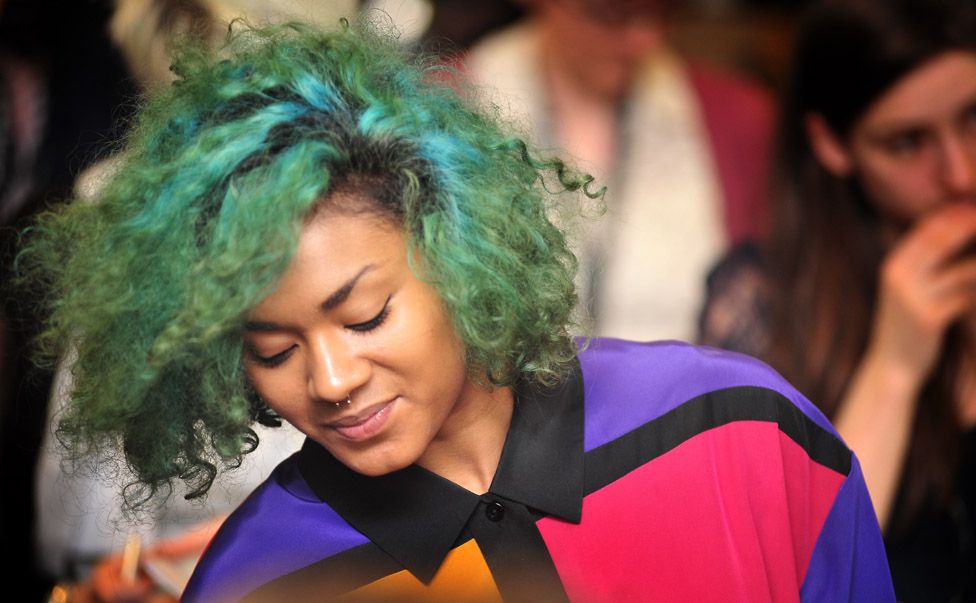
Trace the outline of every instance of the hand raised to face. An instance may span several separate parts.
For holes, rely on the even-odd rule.
[[[883,262],[880,276],[878,305],[868,352],[878,354],[915,383],[920,384],[931,372],[940,352],[945,333],[949,325],[967,315],[976,313],[976,254],[964,253],[976,243],[976,204],[960,203],[942,208],[923,218],[897,242]]]

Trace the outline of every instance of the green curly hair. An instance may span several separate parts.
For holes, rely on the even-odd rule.
[[[345,23],[341,31],[326,33],[301,24],[258,28],[238,24],[218,52],[190,46],[177,51],[174,84],[146,103],[126,142],[121,167],[92,203],[73,202],[42,216],[26,235],[18,266],[27,285],[44,291],[48,321],[39,342],[41,360],[53,362],[74,347],[74,389],[59,428],[60,439],[78,456],[98,450],[121,450],[136,479],[126,493],[133,506],[169,491],[177,477],[187,483],[190,498],[207,492],[220,466],[235,466],[257,443],[252,424],[276,421],[250,387],[242,365],[242,328],[249,310],[272,291],[293,255],[304,220],[341,187],[356,189],[375,202],[375,212],[397,219],[423,261],[424,275],[443,299],[464,346],[470,373],[495,384],[554,383],[577,352],[567,330],[576,297],[572,286],[576,263],[562,232],[547,217],[554,204],[549,188],[588,191],[591,178],[571,171],[558,159],[540,160],[445,78],[449,70],[405,53],[386,35]]]

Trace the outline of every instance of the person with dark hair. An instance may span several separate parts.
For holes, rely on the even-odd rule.
[[[76,453],[121,457],[137,480],[125,489],[131,505],[147,504],[182,479],[192,497],[205,494],[219,469],[236,465],[258,444],[251,425],[286,420],[308,436],[302,449],[287,460],[222,524],[182,596],[185,601],[331,599],[344,595],[367,600],[567,600],[591,601],[741,598],[890,600],[892,594],[880,536],[857,461],[816,408],[764,365],[751,359],[676,343],[638,344],[615,340],[574,341],[569,335],[575,260],[552,214],[573,214],[573,190],[597,197],[590,180],[555,158],[543,159],[476,108],[481,102],[445,83],[445,68],[409,57],[388,38],[358,24],[333,34],[294,24],[267,28],[237,27],[219,53],[184,47],[175,64],[176,81],[143,108],[117,171],[92,203],[71,203],[42,217],[26,235],[18,261],[24,283],[44,286],[49,321],[39,342],[48,359],[75,348],[74,385],[60,424],[61,439]]]
[[[792,81],[783,106],[773,223],[763,244],[735,250],[710,277],[710,293],[701,322],[702,342],[753,354],[770,362],[826,412],[862,460],[869,491],[887,540],[887,551],[900,600],[968,600],[976,596],[976,385],[976,213],[976,5],[965,0],[846,0],[820,2],[805,18],[798,37]]]

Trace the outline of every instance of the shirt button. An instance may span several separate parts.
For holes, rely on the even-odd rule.
[[[487,517],[490,521],[495,522],[501,521],[505,513],[505,507],[497,501],[487,504],[485,511]]]

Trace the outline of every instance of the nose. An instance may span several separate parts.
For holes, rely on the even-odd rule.
[[[942,167],[944,184],[951,195],[972,197],[976,196],[976,145],[968,138],[950,137],[946,142],[943,150]]]
[[[314,399],[336,402],[345,400],[358,388],[369,380],[372,368],[370,361],[362,356],[358,351],[340,336],[321,333],[310,338],[307,360],[308,385],[309,393]]]

